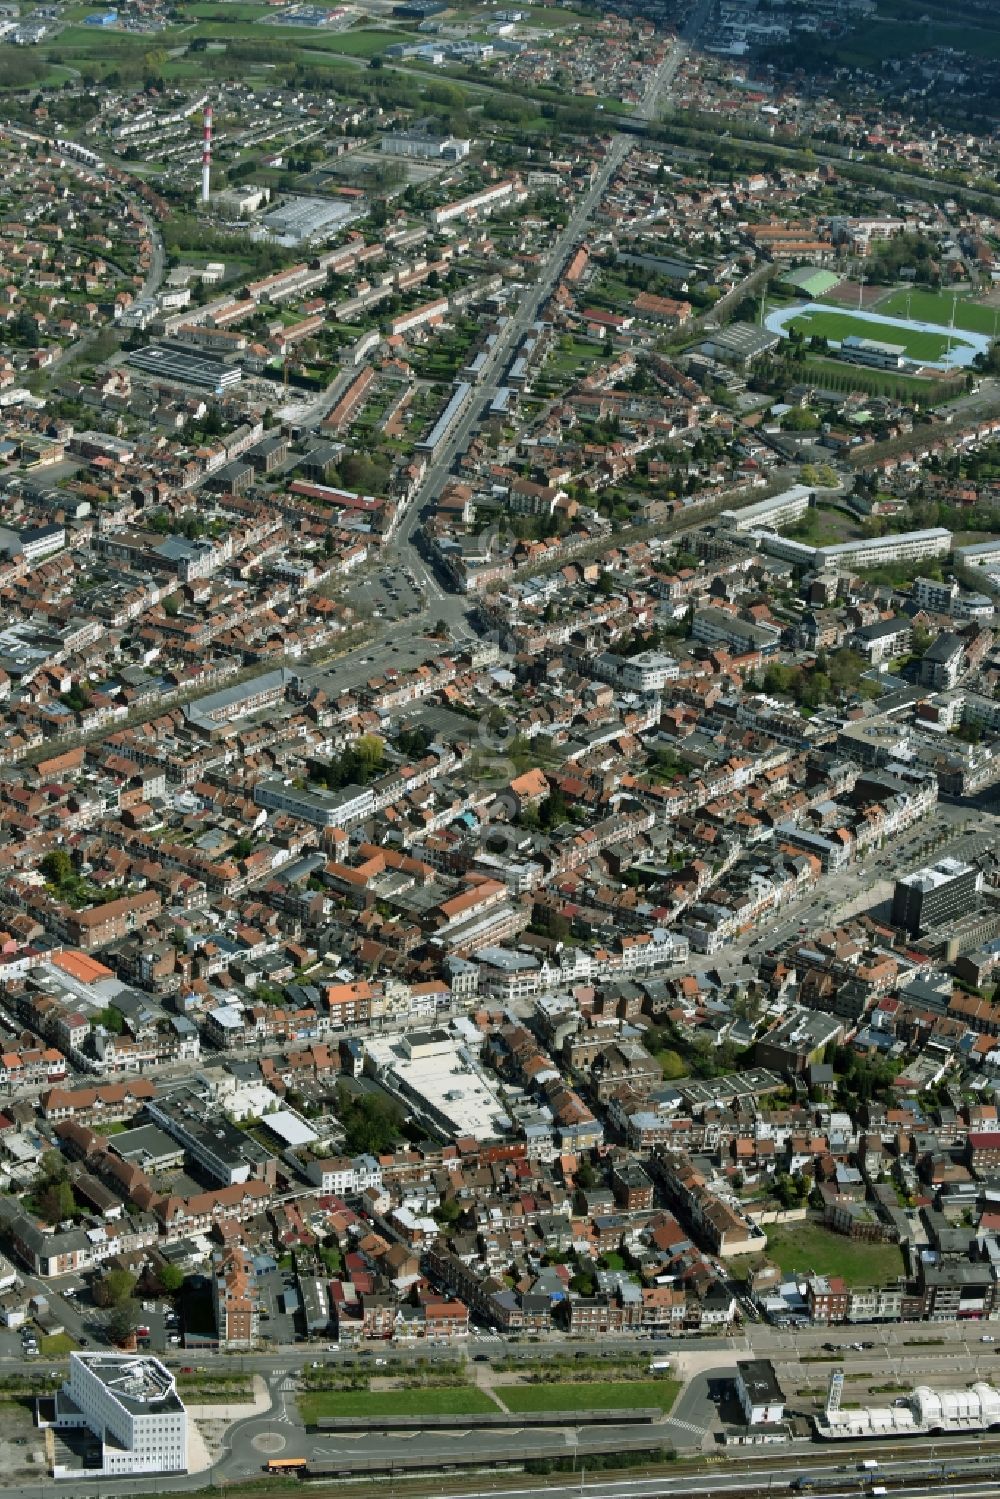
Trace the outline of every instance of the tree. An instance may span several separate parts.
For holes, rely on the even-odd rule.
[[[157,1279],[164,1295],[174,1295],[181,1290],[185,1279],[184,1273],[178,1266],[171,1264],[164,1264],[157,1273]]]
[[[130,1342],[138,1325],[138,1305],[134,1300],[130,1299],[122,1302],[113,1308],[107,1322],[107,1332],[112,1342],[120,1346]]]
[[[923,656],[930,646],[934,637],[932,632],[925,627],[918,624],[914,624],[911,631],[912,643],[912,650],[915,655]]]
[[[44,1152],[39,1163],[42,1174],[47,1182],[58,1181],[66,1178],[67,1172],[67,1166],[64,1158],[58,1150],[51,1149]]]
[[[73,867],[71,857],[65,849],[57,848],[47,853],[41,862],[40,868],[47,881],[55,885],[62,885],[73,876]]]
[[[576,1273],[569,1282],[570,1289],[582,1297],[587,1298],[592,1297],[596,1294],[597,1284],[595,1277],[590,1271],[583,1270]]]
[[[353,747],[357,760],[367,774],[371,774],[381,766],[384,754],[384,742],[377,734],[366,734],[359,737]]]
[[[589,1191],[594,1189],[598,1183],[597,1175],[592,1164],[588,1158],[584,1157],[581,1161],[574,1175],[575,1185],[583,1191]]]
[[[96,1284],[94,1290],[94,1298],[98,1305],[117,1309],[131,1302],[137,1283],[136,1277],[126,1270],[112,1268],[106,1272]]]
[[[356,1096],[342,1085],[337,1088],[336,1111],[345,1131],[345,1148],[349,1154],[368,1153],[378,1155],[392,1146],[397,1139],[403,1120],[402,1110],[385,1095],[367,1094]]]
[[[44,1189],[38,1202],[39,1214],[48,1224],[52,1225],[73,1217],[76,1211],[76,1203],[71,1183],[66,1179],[59,1181],[53,1181]]]

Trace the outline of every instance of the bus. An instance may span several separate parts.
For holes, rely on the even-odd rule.
[[[275,1459],[269,1459],[265,1466],[265,1471],[269,1473],[285,1473],[300,1472],[307,1467],[307,1459],[301,1458]]]

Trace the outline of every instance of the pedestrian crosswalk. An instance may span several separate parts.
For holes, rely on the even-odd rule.
[[[705,1435],[706,1428],[695,1423],[675,1417],[669,1417],[666,1424],[672,1425],[685,1431],[687,1431],[701,1438]]]

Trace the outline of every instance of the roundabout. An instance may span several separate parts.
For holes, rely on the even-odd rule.
[[[256,1451],[269,1456],[273,1456],[282,1452],[287,1445],[285,1437],[276,1432],[268,1430],[257,1434],[251,1440],[251,1444]]]

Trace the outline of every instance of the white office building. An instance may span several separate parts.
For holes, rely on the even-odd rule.
[[[797,485],[779,494],[736,509],[723,510],[719,515],[720,522],[732,529],[740,532],[750,530],[757,526],[777,527],[791,524],[800,519],[809,508],[814,491],[807,485]]]
[[[382,153],[408,158],[454,162],[465,158],[469,154],[471,142],[467,139],[439,136],[420,129],[385,135],[379,144]]]
[[[48,1415],[49,1402],[39,1402],[39,1426],[51,1426],[57,1431],[88,1429],[100,1443],[101,1466],[60,1465],[57,1455],[53,1471],[54,1478],[70,1478],[187,1472],[187,1413],[178,1395],[173,1374],[156,1358],[110,1353],[72,1353],[68,1379],[54,1397],[52,1416]]]

